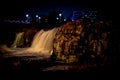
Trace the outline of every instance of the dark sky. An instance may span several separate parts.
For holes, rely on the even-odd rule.
[[[48,11],[56,9],[62,9],[64,14],[70,13],[72,9],[73,10],[77,8],[81,8],[79,9],[83,8],[96,9],[100,11],[105,14],[108,14],[112,9],[112,1],[108,0],[95,0],[97,1],[91,0],[55,0],[57,1],[49,0],[4,0],[0,2],[0,8],[1,16],[0,17],[9,16],[7,17],[12,16],[16,16],[23,15],[24,12],[29,10],[33,9],[33,11],[38,9],[41,14],[48,13]]]

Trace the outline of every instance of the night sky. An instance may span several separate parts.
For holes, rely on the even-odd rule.
[[[80,0],[82,1],[76,0],[55,0],[57,1],[49,0],[3,0],[5,1],[1,1],[0,6],[1,13],[0,14],[1,14],[0,17],[6,17],[15,16],[19,16],[24,15],[25,11],[27,14],[27,12],[32,11],[33,14],[36,9],[39,13],[40,14],[48,14],[49,11],[56,10],[61,10],[63,11],[63,15],[66,16],[72,12],[73,10],[78,9],[91,9],[101,11],[101,13],[106,15],[108,16],[112,16],[110,12],[112,11],[112,1],[108,0],[95,0],[97,1],[89,0]]]

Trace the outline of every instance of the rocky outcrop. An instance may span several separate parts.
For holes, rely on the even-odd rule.
[[[107,52],[108,50],[108,35],[109,31],[106,30],[107,26],[101,22],[97,22],[92,24],[92,23],[83,24],[82,21],[76,20],[78,21],[70,22],[69,22],[60,27],[59,28],[58,33],[57,31],[56,36],[54,40],[54,47],[53,45],[54,50],[53,57],[55,60],[62,61],[65,63],[77,63],[75,62],[80,63],[86,62],[93,63],[100,63],[105,61]]]

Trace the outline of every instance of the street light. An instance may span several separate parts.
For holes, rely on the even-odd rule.
[[[42,17],[38,17],[39,21],[41,18]]]
[[[27,13],[26,15],[27,19],[29,16]]]
[[[36,15],[36,18],[38,18],[38,15]]]
[[[57,20],[60,18],[56,17]]]
[[[59,14],[60,18],[62,15],[60,12]]]

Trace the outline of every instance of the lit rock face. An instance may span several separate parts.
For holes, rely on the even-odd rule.
[[[82,23],[82,22],[77,20],[77,21],[72,22],[68,22],[68,23],[60,27],[59,26],[58,33],[57,31],[53,44],[54,42],[53,49],[53,58],[54,56],[55,60],[62,61],[65,63],[77,63],[75,62],[80,63],[87,62],[92,63],[103,62],[104,59],[105,61],[105,57],[106,58],[104,54],[106,54],[108,42],[107,35],[107,33],[104,29],[102,32],[103,25],[100,24],[102,23],[93,23],[95,24],[88,23],[87,25]]]
[[[54,49],[54,55],[55,55],[57,60],[61,60],[65,62],[66,63],[78,62],[78,59],[81,54],[83,51],[82,47],[83,49],[83,47],[80,46],[83,45],[79,43],[81,43],[80,39],[81,41],[81,37],[83,33],[83,27],[80,21],[75,21],[77,22],[69,22],[66,24],[60,27],[58,31],[54,40],[54,47],[53,45]]]
[[[33,39],[33,38],[37,32],[38,30],[34,28],[31,28],[24,30],[25,34],[25,42],[24,47],[30,47],[32,43]]]

